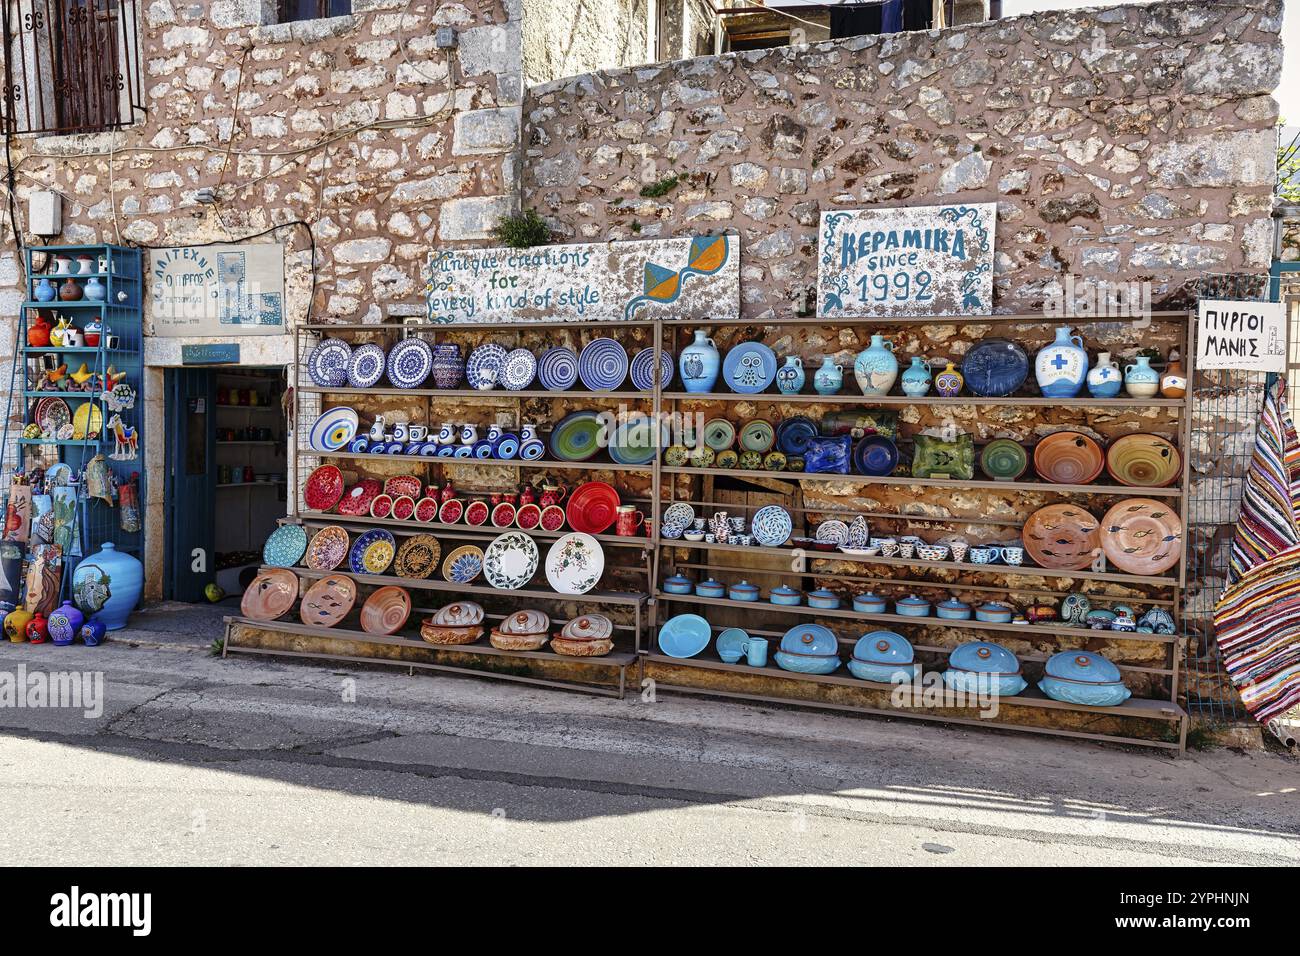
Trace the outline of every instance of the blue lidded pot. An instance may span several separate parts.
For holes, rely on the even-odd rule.
[[[1060,701],[1088,706],[1119,706],[1132,695],[1123,683],[1119,669],[1105,657],[1097,653],[1078,650],[1066,650],[1052,655],[1045,664],[1044,675],[1038,686],[1048,697]]]
[[[699,596],[714,598],[724,598],[726,595],[726,589],[724,585],[711,577],[707,581],[699,582],[695,587],[695,593]]]
[[[742,581],[731,586],[728,593],[730,599],[738,601],[755,602],[759,600],[759,588],[755,585],[751,584],[746,581]]]
[[[887,602],[885,598],[870,592],[857,594],[853,599],[854,610],[865,613],[885,613],[887,608]]]
[[[983,695],[996,694],[1002,696],[1012,696],[1021,692],[1027,685],[1021,674],[1020,663],[1014,654],[1006,648],[993,642],[978,641],[964,644],[954,649],[949,658],[949,667],[942,675],[945,684],[952,689]]]
[[[808,606],[819,609],[837,609],[840,605],[840,598],[833,592],[825,588],[822,588],[808,593],[807,598]]]
[[[941,619],[956,620],[966,620],[971,618],[972,614],[971,605],[955,598],[951,598],[940,603],[936,607],[936,616]]]
[[[772,589],[769,596],[771,603],[779,605],[796,606],[802,603],[803,596],[802,592],[787,585],[782,584]]]
[[[896,611],[899,615],[915,617],[929,617],[931,605],[929,601],[915,595],[911,595],[896,602]]]
[[[889,684],[897,679],[913,680],[916,670],[913,647],[905,637],[889,630],[878,630],[863,635],[855,645],[848,666],[851,673],[860,679]]]
[[[838,640],[833,632],[819,624],[801,624],[789,629],[782,637],[779,650],[774,655],[777,664],[783,669],[798,673],[819,674],[829,674],[839,668],[841,662],[838,653]]]
[[[665,593],[684,595],[688,595],[692,593],[695,584],[688,578],[680,574],[676,574],[664,580],[663,585],[663,589]]]
[[[992,623],[1010,623],[1014,613],[1012,607],[996,602],[986,602],[978,607],[975,611],[976,620]]]

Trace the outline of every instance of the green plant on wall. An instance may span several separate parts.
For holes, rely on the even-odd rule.
[[[1277,160],[1278,178],[1277,195],[1284,202],[1291,204],[1300,204],[1300,133],[1278,148]]]
[[[640,191],[640,196],[647,198],[653,198],[662,197],[676,188],[679,184],[679,178],[676,174],[672,174],[644,187]]]
[[[524,248],[546,244],[550,241],[551,235],[550,230],[540,215],[534,209],[527,209],[520,213],[501,217],[493,230],[493,236],[503,245],[515,248]]]

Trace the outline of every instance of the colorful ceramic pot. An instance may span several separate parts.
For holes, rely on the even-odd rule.
[[[901,375],[901,387],[904,394],[910,397],[924,397],[929,391],[932,384],[932,378],[930,366],[923,356],[913,356],[910,365]]]
[[[853,599],[853,607],[856,612],[879,614],[885,613],[887,606],[887,602],[885,598],[870,592],[857,594]]]
[[[67,645],[72,643],[85,620],[84,615],[77,609],[71,600],[63,602],[60,608],[51,613],[48,620],[48,629],[52,642],[57,645]]]
[[[728,596],[732,600],[748,602],[756,602],[759,598],[759,588],[756,586],[746,581],[742,581],[732,585],[728,592]]]
[[[798,394],[802,389],[806,381],[806,376],[800,356],[786,356],[785,363],[777,372],[776,381],[779,391],[785,394]]]
[[[96,277],[93,276],[87,279],[84,288],[84,295],[87,300],[96,301],[103,301],[106,296],[106,289],[102,282]]]
[[[82,625],[79,635],[83,643],[87,646],[98,646],[105,638],[107,629],[101,620],[92,619],[87,621]]]
[[[783,584],[772,589],[769,596],[770,602],[777,605],[790,606],[796,606],[802,604],[802,591]]]
[[[57,291],[48,278],[42,277],[36,283],[33,294],[35,301],[46,302],[52,301],[57,296]]]
[[[859,353],[854,364],[854,375],[863,394],[870,396],[883,396],[889,393],[898,377],[899,369],[898,361],[893,353],[893,343],[878,334],[873,334],[868,348]]]
[[[945,369],[934,378],[934,385],[937,393],[942,397],[955,397],[959,395],[962,389],[964,382],[963,376],[956,368],[953,362],[948,361]]]
[[[1123,376],[1117,364],[1111,358],[1111,353],[1103,352],[1098,355],[1097,364],[1091,368],[1087,376],[1087,384],[1090,395],[1097,398],[1115,398],[1119,393],[1123,384]]]
[[[32,644],[43,644],[49,639],[48,622],[44,614],[37,611],[26,625],[26,634],[28,642]]]
[[[705,330],[694,330],[694,342],[682,350],[679,360],[679,367],[685,390],[692,393],[705,393],[712,392],[719,376],[720,366],[720,358],[719,353],[712,339],[708,337]]]
[[[1057,327],[1055,340],[1038,353],[1035,364],[1036,378],[1042,395],[1050,397],[1076,397],[1086,380],[1089,367],[1088,355],[1079,336],[1072,335],[1071,327]]]
[[[1126,367],[1124,380],[1125,388],[1129,395],[1136,398],[1150,398],[1156,395],[1160,387],[1160,375],[1150,364],[1150,356],[1141,355],[1136,358],[1136,362]]]
[[[824,356],[822,365],[814,374],[814,388],[819,394],[826,395],[836,394],[841,390],[843,383],[843,373],[842,366],[835,364],[832,356]]]
[[[460,346],[454,343],[436,343],[433,348],[433,360],[432,375],[435,387],[441,389],[454,389],[459,387],[463,378],[465,365]]]
[[[139,600],[143,581],[143,567],[140,561],[128,554],[117,551],[113,543],[105,542],[99,552],[87,556],[77,565],[72,581],[73,596],[79,609],[84,613],[102,622],[108,631],[123,628]]]
[[[1027,685],[1020,672],[1020,663],[1012,652],[996,643],[979,641],[964,644],[954,649],[949,659],[949,667],[942,675],[945,684],[952,689],[981,694],[993,694],[1011,696],[1020,693]]]
[[[18,607],[11,611],[5,616],[3,626],[5,634],[12,643],[24,643],[27,638],[27,626],[32,618],[32,614],[24,608]]]
[[[73,278],[69,278],[59,287],[59,298],[63,301],[77,301],[83,298],[83,292],[81,287]]]

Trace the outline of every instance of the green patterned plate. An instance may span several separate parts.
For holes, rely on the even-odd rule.
[[[1028,459],[1025,449],[1018,443],[1010,439],[995,439],[985,446],[980,457],[980,466],[985,474],[994,480],[1015,480],[1027,469]]]
[[[550,450],[557,460],[569,462],[583,462],[591,459],[599,452],[604,431],[602,423],[598,413],[594,411],[578,411],[565,416],[553,429],[550,436]]]

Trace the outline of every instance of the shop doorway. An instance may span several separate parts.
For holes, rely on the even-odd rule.
[[[285,378],[282,367],[231,367],[166,369],[166,538],[167,542],[165,596],[178,601],[207,602],[214,598],[209,586],[214,584],[234,603],[255,575],[265,540],[286,512],[286,431],[281,402]]]

